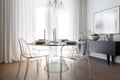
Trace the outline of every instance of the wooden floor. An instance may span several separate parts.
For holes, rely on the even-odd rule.
[[[92,75],[91,75],[93,79],[94,80],[120,80],[120,64],[115,64],[107,65],[106,61],[94,58],[90,58],[91,64]],[[73,68],[70,68],[69,62],[66,63],[69,65],[69,70],[65,72],[63,72],[62,77],[62,79],[61,80],[85,80],[89,80],[89,74],[87,65],[86,61],[82,61],[80,62],[75,62],[77,63],[75,67],[75,73],[73,72]],[[24,77],[25,69],[26,65],[24,64],[27,62],[23,62],[22,67],[20,71],[19,77],[18,78],[16,77],[18,65],[18,62],[13,62],[15,63],[4,64],[0,64],[0,80],[21,80],[25,79],[22,77]],[[47,74],[45,70],[44,72],[44,62],[43,60],[40,68],[39,66],[39,71],[37,74],[35,61],[32,61],[30,66],[28,75],[27,76],[27,80],[56,80],[60,80],[60,75],[59,73],[50,73],[50,77],[49,79],[47,78]]]

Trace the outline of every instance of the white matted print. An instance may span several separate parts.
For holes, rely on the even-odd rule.
[[[116,34],[120,33],[119,22],[119,16],[120,18],[119,14],[120,15],[119,11],[119,7],[120,6],[116,7],[102,11],[98,12],[94,14],[94,32],[100,34]]]

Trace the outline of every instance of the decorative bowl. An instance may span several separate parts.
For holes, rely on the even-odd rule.
[[[94,40],[95,41],[99,39],[101,37],[98,35],[90,35],[89,38],[90,40]]]

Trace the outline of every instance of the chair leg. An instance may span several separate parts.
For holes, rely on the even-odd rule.
[[[37,72],[39,72],[39,61],[37,59],[36,62]]]
[[[62,79],[62,56],[60,56],[60,79]]]
[[[45,56],[46,60],[47,72],[47,73],[49,79],[49,56]]]
[[[22,56],[20,54],[20,62],[18,68],[17,75],[17,79],[18,77],[21,66],[22,62]]]
[[[89,74],[89,79],[92,80],[94,80],[92,78],[91,69],[90,60],[88,55],[87,62],[88,60],[88,64]]]
[[[27,59],[26,71],[25,73],[24,80],[26,80],[27,72],[28,74],[29,64],[29,59]]]
[[[75,59],[73,62],[74,67],[73,65],[73,72],[76,76],[75,68],[76,69]]]
[[[76,69],[77,67],[75,63],[76,60],[73,60],[72,64],[71,62],[71,67],[73,75],[74,75],[76,80],[78,79],[77,75],[76,74]]]

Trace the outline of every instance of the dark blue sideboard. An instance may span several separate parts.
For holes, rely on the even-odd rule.
[[[90,52],[96,52],[104,54],[106,54],[108,66],[110,63],[110,55],[112,59],[113,64],[114,63],[115,57],[119,55],[120,55],[120,41],[89,41],[89,48]]]

